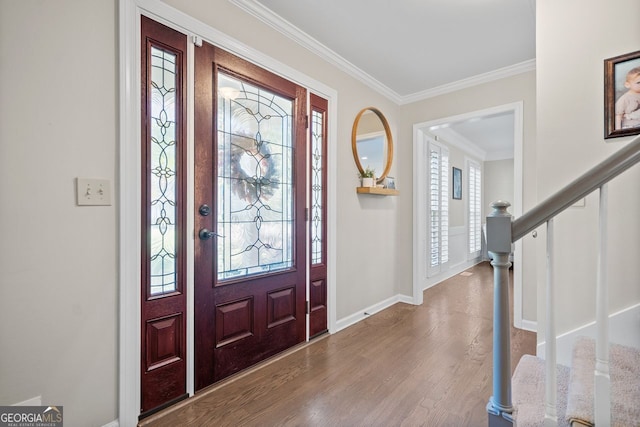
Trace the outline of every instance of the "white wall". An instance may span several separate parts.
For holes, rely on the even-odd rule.
[[[117,361],[117,265],[116,242],[117,231],[116,204],[105,207],[76,207],[74,177],[107,177],[113,185],[116,174],[116,126],[117,96],[116,5],[114,1],[23,1],[1,0],[0,5],[0,233],[0,340],[0,405],[12,404],[41,395],[44,405],[64,405],[65,425],[102,425],[116,418]]]
[[[452,187],[452,168],[455,167],[462,171],[462,199],[452,199],[452,191],[449,192],[449,223],[450,227],[463,227],[467,228],[467,215],[469,195],[467,163],[467,159],[472,159],[482,166],[482,160],[444,141],[443,143],[449,147],[450,152],[449,173],[450,184]]]
[[[537,110],[538,124],[537,167],[540,172],[538,176],[538,198],[542,200],[623,146],[630,138],[603,139],[603,59],[639,50],[640,30],[637,19],[640,14],[640,3],[636,0],[594,0],[587,2],[576,0],[538,0],[537,5]],[[585,208],[572,208],[556,220],[556,274],[558,306],[555,310],[559,334],[589,323],[595,318],[595,291],[597,231],[597,196],[587,198]],[[610,184],[609,288],[611,312],[619,311],[640,302],[640,194],[638,187],[640,180],[640,167],[636,167]],[[544,286],[542,279],[539,288],[539,341],[544,340],[543,328]],[[538,277],[544,278],[543,258],[539,256]],[[631,333],[640,334],[640,324],[636,322]],[[539,239],[542,247],[544,239]]]
[[[505,160],[488,161],[484,162],[483,194],[485,202],[486,214],[491,212],[490,204],[495,201],[504,200],[511,202],[513,205],[514,197],[514,159],[503,159]]]

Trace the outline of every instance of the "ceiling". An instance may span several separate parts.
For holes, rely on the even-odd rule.
[[[535,0],[237,0],[232,2],[399,104],[420,100],[485,82],[535,69]],[[465,123],[454,123],[449,128],[486,151],[504,150],[504,146],[495,147],[497,138],[506,132],[493,130],[508,120],[503,114]],[[513,141],[513,129],[507,140]]]
[[[471,146],[474,154],[478,155],[481,159],[488,161],[501,160],[513,158],[514,154],[514,136],[515,128],[514,124],[515,118],[513,110],[492,114],[484,114],[462,120],[454,120],[430,127],[427,132],[441,140],[447,141],[461,148],[466,149]]]

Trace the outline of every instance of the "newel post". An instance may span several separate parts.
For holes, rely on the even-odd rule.
[[[487,244],[487,249],[492,260],[491,264],[494,269],[494,301],[493,324],[493,394],[487,405],[489,427],[512,425],[512,415],[513,409],[511,397],[511,365],[509,299],[509,269],[511,265],[509,258],[512,248],[512,237],[511,230],[512,215],[506,210],[511,204],[505,201],[499,201],[492,203],[493,212],[486,218]]]

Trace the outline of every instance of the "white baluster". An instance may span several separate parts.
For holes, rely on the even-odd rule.
[[[598,270],[596,294],[596,326],[597,330],[596,341],[596,363],[594,375],[595,390],[594,395],[595,423],[599,426],[611,425],[610,393],[609,358],[609,332],[607,275],[607,233],[608,211],[607,206],[608,194],[607,183],[600,188],[599,226]]]
[[[557,420],[556,398],[557,390],[556,365],[556,345],[555,310],[554,266],[553,260],[554,252],[554,230],[553,218],[547,221],[547,262],[546,295],[545,356],[545,412],[544,427],[554,427],[558,425]]]

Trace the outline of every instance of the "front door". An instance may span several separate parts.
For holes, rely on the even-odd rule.
[[[195,351],[195,385],[197,390],[305,340],[306,336],[305,302],[306,292],[306,223],[305,219],[306,185],[306,89],[204,42],[195,52],[195,196],[195,275],[194,279]]]

